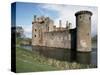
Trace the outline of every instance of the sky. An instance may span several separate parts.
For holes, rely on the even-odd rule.
[[[55,24],[58,28],[59,24],[59,20],[62,20],[62,26],[65,27],[66,25],[65,26],[66,21],[69,21],[71,24],[72,22],[72,24],[71,28],[75,28],[76,24],[76,20],[75,13],[78,11],[83,10],[87,10],[92,12],[93,14],[91,18],[92,22],[91,20],[91,30],[92,36],[96,35],[97,33],[98,16],[98,11],[97,7],[91,6],[81,6],[71,5],[67,5],[59,4],[61,5],[55,4],[51,4],[35,3],[27,3],[17,2],[16,5],[16,26],[22,26],[24,29],[25,33],[24,33],[26,37],[30,37],[31,39],[32,35],[32,22],[34,15],[37,15],[39,18],[39,16],[43,16],[50,17],[53,21],[54,19],[54,26]]]

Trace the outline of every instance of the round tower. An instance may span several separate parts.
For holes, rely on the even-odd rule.
[[[76,32],[77,40],[76,38],[77,44],[77,49],[75,49],[79,52],[85,53],[86,55],[82,54],[78,53],[80,54],[77,54],[78,60],[81,60],[83,62],[86,60],[83,59],[86,59],[88,56],[87,52],[88,53],[92,51],[91,48],[91,19],[92,13],[89,11],[80,11],[75,13],[76,19]],[[86,62],[88,60],[90,59],[87,59]],[[82,56],[83,58],[81,58]]]

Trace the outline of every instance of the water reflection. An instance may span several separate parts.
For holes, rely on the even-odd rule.
[[[36,46],[38,47],[33,46],[35,47],[31,46],[21,46],[26,49],[34,52],[34,51],[39,53],[39,54],[49,58],[52,58],[63,61],[70,61],[71,62],[76,61],[80,63],[87,64],[92,64],[97,65],[97,48],[92,48],[92,52],[88,53],[77,52],[73,50],[66,49],[60,48],[54,48],[42,47]]]
[[[44,47],[34,46],[33,49],[33,51],[39,52],[39,54],[49,58],[53,58],[59,60],[67,61],[71,61],[71,51],[69,49],[57,48]]]
[[[97,65],[97,48],[92,48],[91,57],[91,64],[93,64]]]
[[[77,60],[76,61],[83,64],[90,64],[91,62],[91,52],[77,52]]]

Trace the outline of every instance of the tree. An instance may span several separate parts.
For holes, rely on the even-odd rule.
[[[17,26],[16,29],[16,37],[19,38],[23,38],[24,34],[24,30],[21,26]]]

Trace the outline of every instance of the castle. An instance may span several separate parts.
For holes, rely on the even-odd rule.
[[[32,28],[33,30],[32,29],[33,34],[32,37],[33,35],[32,43],[35,47],[36,45],[41,46],[53,47],[66,48],[70,48],[70,36],[71,36],[69,32],[70,28],[69,30],[70,23],[69,25],[67,21],[66,26],[66,28],[60,26],[62,26],[61,19],[59,22],[60,27],[56,27],[54,24],[53,20],[52,20],[48,17],[44,17],[44,16],[36,18],[36,16],[34,16],[34,21],[32,22],[33,26]]]
[[[75,13],[76,19],[76,28],[72,29],[70,29],[71,23],[70,24],[67,20],[66,23],[66,27],[62,27],[62,22],[63,21],[59,20],[59,27],[57,27],[54,25],[54,21],[48,17],[40,16],[42,17],[37,17],[35,14],[34,19],[32,22],[32,45],[36,47],[40,47],[61,48],[73,50],[76,50],[78,52],[91,52],[91,19],[92,13],[89,11],[83,10],[85,11],[79,11]],[[80,55],[76,55],[79,57],[80,57]]]

